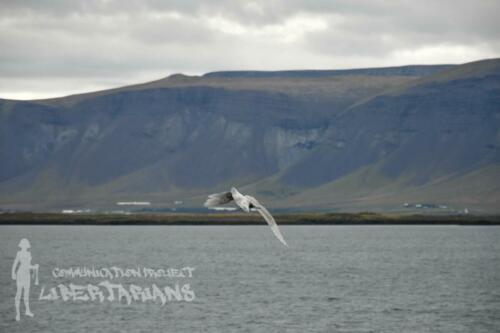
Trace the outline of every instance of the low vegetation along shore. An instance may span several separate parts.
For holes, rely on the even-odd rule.
[[[20,225],[29,225],[33,224],[40,225],[256,225],[265,223],[259,214],[227,213],[222,214],[184,213],[158,213],[109,214],[71,214],[49,213],[2,213],[0,217],[0,224],[7,225],[11,224]],[[363,213],[296,213],[294,214],[275,214],[275,220],[282,225],[384,225],[388,224],[409,225],[500,225],[500,215],[410,215]]]

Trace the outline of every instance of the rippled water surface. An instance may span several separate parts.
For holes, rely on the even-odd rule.
[[[282,231],[290,246],[287,250],[276,240],[266,226],[67,226],[0,226],[0,332],[225,332],[500,332],[500,227],[410,226],[282,226]],[[181,268],[187,266],[195,268],[192,278],[120,278],[112,281],[126,287],[133,284],[145,287],[155,284],[159,287],[189,284],[196,298],[191,302],[173,300],[162,306],[159,301],[132,301],[130,305],[123,301],[39,300],[41,288],[49,289],[59,284],[98,285],[104,279],[94,278],[56,278],[52,275],[55,268],[81,267],[166,268]],[[22,316],[20,322],[15,321],[14,299],[16,284],[11,277],[11,269],[21,237],[30,239],[33,264],[40,264],[39,286],[31,285],[30,302],[35,318]]]

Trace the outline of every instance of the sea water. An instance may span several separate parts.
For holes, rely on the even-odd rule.
[[[285,249],[266,226],[0,226],[0,332],[315,332],[500,332],[500,227],[444,226],[281,226],[282,233],[291,247]],[[11,275],[12,266],[21,238],[27,238],[31,244],[32,265],[39,264],[39,285],[35,285],[34,271],[31,277],[29,304],[35,317],[24,316],[24,305],[21,299],[21,320],[16,322],[14,298],[17,286]]]

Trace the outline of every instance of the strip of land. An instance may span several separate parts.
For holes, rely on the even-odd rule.
[[[240,213],[152,213],[110,214],[72,214],[50,213],[1,213],[0,218],[0,225],[259,225],[265,223],[261,216],[257,213],[250,214]],[[500,215],[410,215],[366,213],[295,213],[293,214],[276,214],[275,218],[278,224],[283,225],[500,225]]]

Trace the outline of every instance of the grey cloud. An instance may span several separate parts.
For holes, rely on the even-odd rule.
[[[172,17],[162,17],[158,18],[153,18],[142,20],[136,20],[134,19],[130,21],[128,36],[142,43],[166,43],[189,44],[193,43],[200,44],[206,44],[213,41],[214,37],[213,32],[200,24],[197,20],[190,17],[182,17],[178,18]]]
[[[341,16],[340,23],[332,19],[327,30],[309,34],[307,45],[313,49],[333,55],[338,54],[345,55],[350,53],[354,55],[381,56],[400,50],[416,49],[421,47],[443,45],[462,45],[469,46],[489,44],[491,51],[500,53],[498,46],[500,39],[500,24],[496,17],[496,13],[500,11],[500,5],[492,2],[475,3],[471,2],[457,2],[441,1],[424,5],[418,2],[400,2],[387,8],[378,15],[373,15],[366,11],[354,13],[348,16]]]
[[[217,0],[207,1],[183,0],[168,1],[152,0],[85,0],[76,1],[54,0],[0,0],[0,93],[23,90],[22,82],[26,82],[25,93],[41,91],[39,82],[45,82],[44,87],[53,87],[54,94],[65,93],[60,83],[67,79],[76,84],[80,81],[87,87],[102,87],[112,83],[129,83],[132,79],[158,78],[174,72],[200,73],[222,69],[258,69],[339,68],[409,63],[436,62],[459,62],[475,60],[471,57],[491,57],[500,53],[500,23],[496,16],[500,9],[499,1],[402,1],[366,0],[355,1],[341,0],[308,0],[244,1]],[[418,50],[434,48],[446,50],[434,58],[431,50],[421,57]],[[409,56],[403,59],[393,56],[402,52]]]

